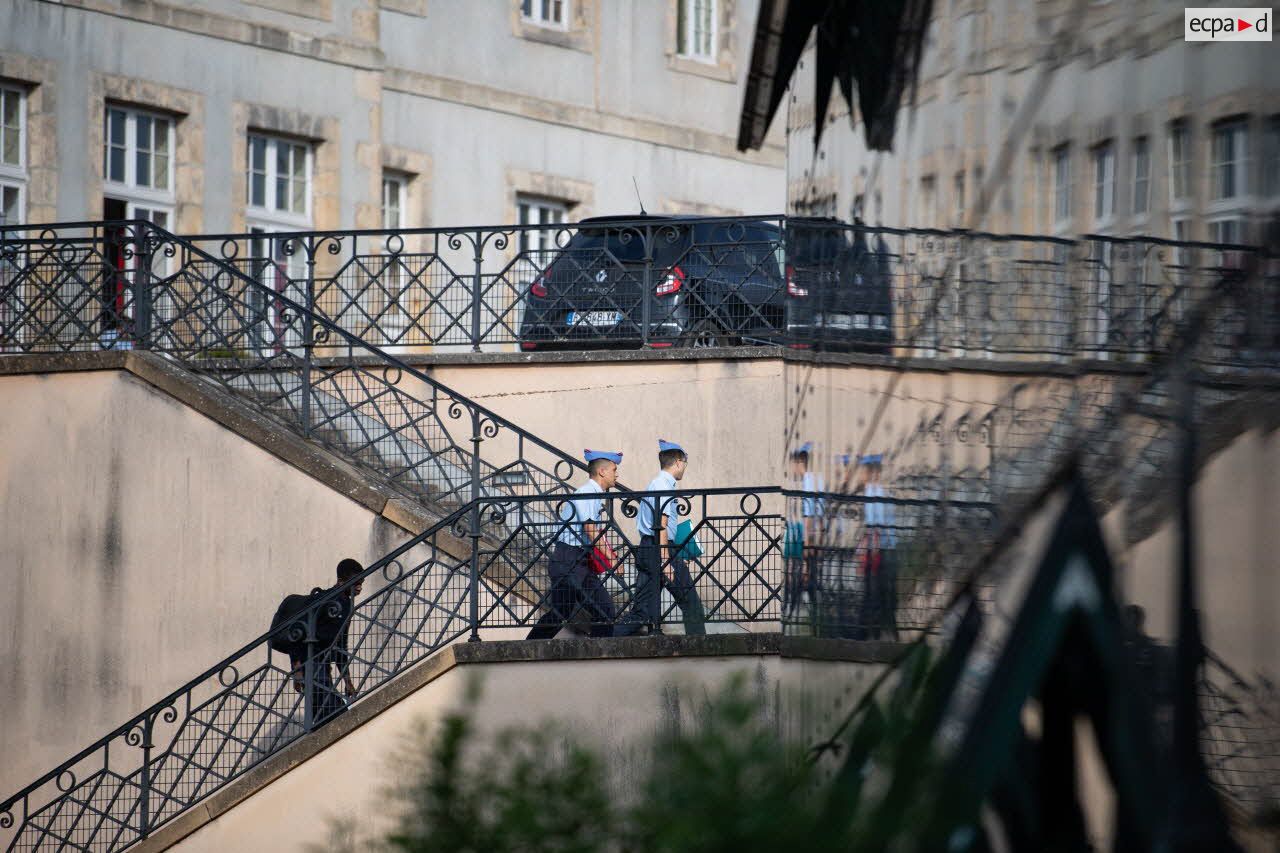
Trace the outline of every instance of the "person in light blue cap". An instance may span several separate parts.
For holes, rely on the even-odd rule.
[[[863,539],[858,550],[863,554],[864,594],[861,628],[869,640],[896,639],[896,583],[895,542],[896,531],[894,505],[889,501],[881,481],[883,454],[868,454],[859,459],[863,472],[857,490],[865,497],[864,528]]]
[[[621,452],[584,450],[584,458],[588,464],[588,480],[561,503],[559,525],[548,568],[551,587],[546,599],[547,609],[526,639],[551,639],[570,620],[579,604],[586,609],[590,618],[592,637],[612,636],[616,614],[611,597],[589,564],[593,548],[601,551],[610,565],[617,565],[617,555],[604,537],[605,502],[601,496],[617,484],[618,467],[624,457]]]
[[[678,513],[677,499],[672,495],[641,498],[637,521],[640,543],[636,552],[637,590],[631,622],[616,629],[615,636],[662,633],[661,590],[665,585],[681,609],[686,635],[705,634],[705,617],[703,607],[686,561],[679,557],[682,543],[677,541]],[[687,469],[688,455],[679,444],[659,438],[658,447],[659,472],[646,487],[647,492],[675,492]]]
[[[807,590],[811,611],[815,616],[817,607],[820,531],[821,518],[825,510],[825,502],[819,494],[825,489],[821,476],[809,470],[813,442],[807,441],[790,453],[793,487],[805,493],[799,500],[798,513],[794,505],[788,511],[786,536],[784,542],[784,565],[786,580],[784,589],[783,616],[784,620],[799,610],[803,595]]]

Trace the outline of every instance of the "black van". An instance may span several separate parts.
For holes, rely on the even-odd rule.
[[[783,267],[782,229],[771,221],[649,215],[640,217],[598,217],[584,220],[566,244],[540,258],[532,252],[527,259],[539,272],[525,290],[518,339],[523,350],[606,345],[705,347],[759,342],[778,343],[785,337],[786,284]]]

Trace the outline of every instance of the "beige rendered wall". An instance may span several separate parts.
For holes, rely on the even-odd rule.
[[[6,660],[0,671],[0,796],[8,796],[266,630],[282,595],[330,583],[337,560],[347,555],[369,562],[407,538],[399,528],[123,370],[0,377],[0,489],[5,595],[0,602],[0,633]]]
[[[433,366],[428,374],[575,456],[585,448],[623,451],[622,480],[632,489],[642,489],[657,471],[657,441],[659,436],[679,443],[691,453],[690,467],[681,487],[700,488],[776,483],[783,454],[782,361],[775,359],[743,360],[597,361],[564,364],[550,363]],[[501,433],[495,440],[501,453]]]
[[[742,673],[766,703],[805,684],[805,674],[791,660],[765,656],[528,662],[472,664],[454,668],[264,788],[171,848],[187,853],[228,849],[298,851],[327,841],[329,820],[354,820],[362,835],[384,830],[395,806],[384,796],[383,786],[394,781],[395,760],[417,726],[436,724],[444,713],[459,706],[472,676],[482,677],[483,693],[474,718],[481,732],[489,734],[512,725],[537,725],[553,721],[597,746],[608,761],[620,768],[618,781],[623,785],[646,753],[646,739],[678,714],[686,721],[695,720],[699,706],[734,673]],[[862,691],[883,665],[856,663],[817,663],[823,675]]]
[[[683,488],[703,488],[781,483],[787,429],[792,426],[799,441],[814,440],[825,452],[842,453],[852,444],[854,453],[884,395],[891,397],[885,413],[868,439],[866,452],[885,452],[924,417],[932,417],[944,407],[952,422],[967,410],[984,411],[1014,384],[1035,379],[1024,374],[993,371],[913,371],[901,376],[900,370],[860,365],[815,365],[771,358],[730,360],[683,360],[502,363],[428,366],[430,376],[571,453],[579,453],[585,447],[624,451],[623,479],[631,488],[643,488],[656,470],[657,437],[680,442],[692,455]],[[510,451],[501,434],[485,446],[499,458]],[[413,389],[412,380],[404,379],[403,388]]]
[[[1264,672],[1273,681],[1280,677],[1277,655],[1280,644],[1280,484],[1280,434],[1254,429],[1242,434],[1203,468],[1194,490],[1194,511],[1196,515],[1196,563],[1201,617],[1206,646],[1246,677]],[[1121,561],[1125,597],[1143,606],[1147,614],[1146,631],[1161,641],[1172,641],[1176,628],[1176,590],[1179,541],[1174,518],[1166,520],[1153,535],[1131,547]]]

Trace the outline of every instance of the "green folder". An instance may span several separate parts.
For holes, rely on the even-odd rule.
[[[679,559],[688,560],[701,556],[703,552],[693,532],[693,524],[691,520],[684,520],[678,525],[676,533],[676,543],[679,547],[677,555]]]

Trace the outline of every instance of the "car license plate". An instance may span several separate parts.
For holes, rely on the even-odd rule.
[[[590,311],[586,312],[568,312],[568,325],[572,326],[581,325],[589,325],[595,327],[615,326],[619,321],[621,313],[610,311]]]

